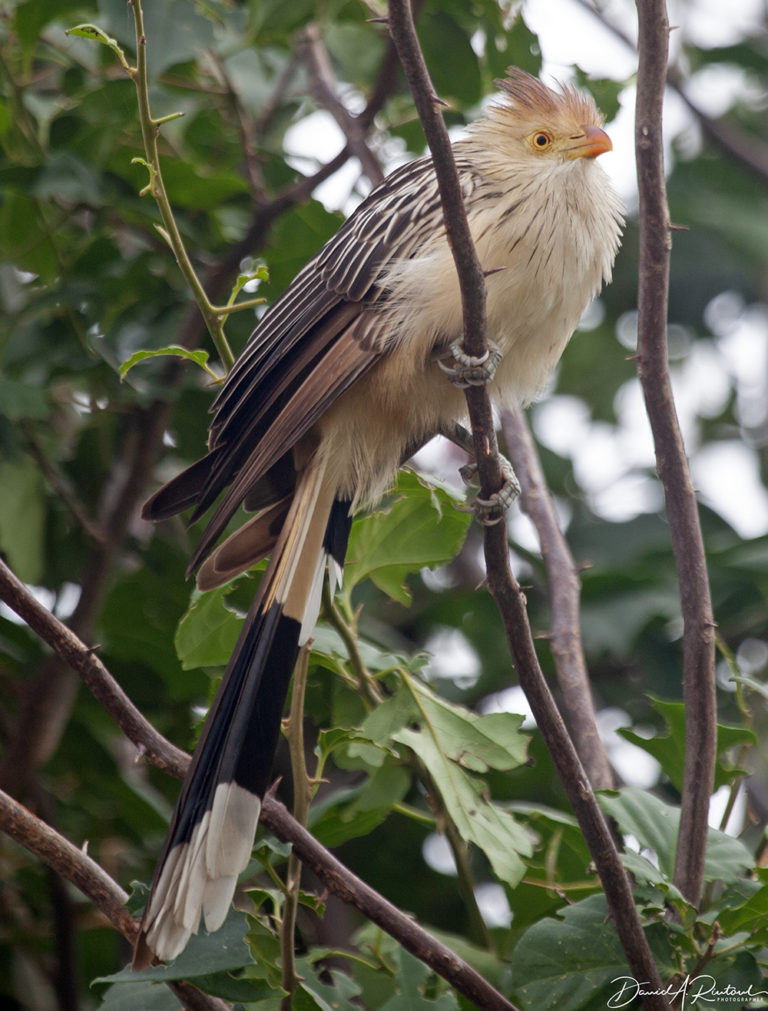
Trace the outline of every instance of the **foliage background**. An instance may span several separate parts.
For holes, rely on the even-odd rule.
[[[146,182],[133,86],[107,49],[64,34],[67,27],[94,20],[131,52],[134,21],[123,0],[28,2],[0,6],[0,298],[0,549],[11,567],[89,643],[148,718],[169,738],[188,748],[231,629],[226,620],[204,666],[183,667],[173,642],[191,598],[182,576],[195,534],[172,522],[154,531],[138,519],[137,506],[157,482],[200,455],[212,392],[197,369],[164,359],[138,366],[120,383],[118,365],[139,349],[205,343],[204,328],[157,225],[156,207],[139,192]],[[157,1],[146,10],[153,114],[185,113],[162,129],[162,169],[187,247],[213,298],[224,302],[238,273],[266,262],[270,278],[257,291],[271,301],[343,220],[300,184],[338,153],[319,148],[313,165],[286,156],[292,129],[326,104],[303,47],[308,24],[317,24],[345,106],[357,113],[379,86],[384,93],[367,140],[367,153],[386,168],[423,150],[422,135],[403,82],[386,61],[386,38],[362,3]],[[670,311],[675,372],[683,384],[717,385],[719,395],[686,401],[688,451],[705,461],[713,450],[744,452],[766,483],[766,184],[764,39],[746,37],[722,49],[699,47],[683,6],[674,79],[690,90],[697,74],[728,71],[742,84],[714,131],[704,120],[698,141],[673,136],[668,186],[675,233]],[[582,630],[594,691],[605,729],[626,724],[664,766],[653,775],[660,799],[678,802],[680,713],[654,701],[680,699],[679,607],[668,535],[649,460],[628,450],[620,521],[609,516],[587,473],[549,443],[541,446],[548,482],[562,509],[583,586]],[[123,885],[150,877],[178,785],[140,764],[102,709],[5,609],[0,614],[2,785],[89,852]],[[566,906],[564,896],[600,903],[583,844],[564,813],[563,789],[534,730],[527,767],[486,776],[496,800],[532,806],[538,848],[524,885],[503,891],[482,854],[472,851],[472,872],[485,908],[502,912],[487,934],[460,895],[455,878],[421,856],[435,829],[391,807],[397,802],[424,809],[423,791],[408,778],[402,799],[393,785],[372,835],[345,828],[355,814],[343,801],[328,802],[324,828],[347,864],[418,920],[452,935],[522,1006],[546,1006],[509,981],[509,958],[533,971],[536,935],[523,930]],[[445,699],[485,712],[513,682],[506,646],[490,597],[481,592],[477,533],[472,530],[457,560],[419,576],[422,556],[412,555],[407,608],[370,581],[355,586],[354,604],[365,603],[360,632],[388,656],[435,653],[425,675]],[[125,964],[126,946],[88,904],[14,844],[0,839],[0,991],[10,1008],[98,1007],[105,990],[87,984]],[[421,6],[421,43],[452,127],[470,121],[508,64],[538,72],[541,48],[523,18],[489,0],[468,4],[439,0]],[[578,403],[590,436],[610,442],[623,428],[636,383],[631,351],[636,265],[636,233],[631,219],[614,280],[561,363],[553,399],[536,413]],[[740,536],[719,513],[702,505],[714,606],[724,652],[758,683],[766,667],[767,538]],[[739,829],[759,863],[768,813],[763,688],[734,692],[733,667],[722,659],[719,698],[721,722],[756,731],[726,738],[748,775]],[[541,561],[524,524],[514,518],[509,529],[545,671],[553,669],[546,642],[549,614]],[[345,723],[347,699],[332,676],[341,661],[325,658],[312,665],[308,709],[319,727]],[[349,911],[333,905],[324,921],[304,926],[309,948],[345,946],[359,924]],[[763,938],[751,922],[731,947],[727,970],[758,981]],[[662,944],[664,965],[692,967],[707,947],[703,920],[677,944]],[[605,80],[589,84],[610,119],[631,82]],[[360,777],[343,760],[325,770],[334,788],[354,798]],[[244,345],[254,321],[246,311],[232,316],[226,329],[235,351]],[[355,976],[371,1006],[382,1006],[392,991],[360,970]],[[415,989],[425,982],[404,955],[396,954],[398,986]],[[567,915],[592,929],[603,911],[579,903]],[[549,860],[555,860],[559,892],[539,887]],[[351,201],[371,184],[355,162]],[[243,607],[253,589],[239,582],[229,604]],[[568,996],[572,1006],[588,1007],[598,984],[589,993]],[[441,472],[447,479],[458,462],[445,452]],[[764,896],[759,875],[742,894]],[[739,364],[730,353],[736,333],[744,350]],[[448,534],[434,555],[454,550]]]

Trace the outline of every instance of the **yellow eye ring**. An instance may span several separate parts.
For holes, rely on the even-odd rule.
[[[535,149],[542,151],[551,145],[552,139],[550,135],[543,131],[537,131],[532,137],[532,143]]]

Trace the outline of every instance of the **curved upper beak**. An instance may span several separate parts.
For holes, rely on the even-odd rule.
[[[599,127],[591,125],[584,127],[584,134],[573,138],[573,144],[564,150],[565,156],[569,159],[584,157],[594,158],[612,150],[612,143],[606,132]]]

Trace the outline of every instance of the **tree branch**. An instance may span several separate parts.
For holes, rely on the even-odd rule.
[[[637,0],[639,33],[638,46],[639,56],[635,136],[639,202],[638,371],[654,440],[659,478],[663,484],[679,586],[684,625],[683,644],[683,695],[686,711],[686,749],[681,816],[673,881],[692,905],[697,906],[702,893],[709,801],[713,785],[716,742],[716,706],[714,672],[714,626],[705,555],[697,505],[675,407],[667,361],[667,316],[669,267],[671,242],[663,163],[662,113],[669,30],[665,0]]]
[[[379,184],[384,178],[380,163],[366,142],[366,124],[361,124],[358,118],[350,114],[338,97],[336,91],[336,83],[328,54],[321,37],[319,25],[315,22],[308,25],[302,35],[302,50],[310,78],[310,87],[316,99],[332,116],[346,137],[349,150],[358,160],[373,186]]]
[[[128,738],[136,744],[141,754],[154,764],[177,777],[183,777],[189,759],[184,752],[175,748],[152,727],[130,700],[94,653],[78,637],[35,598],[4,562],[0,559],[0,598],[29,625],[36,634],[53,649],[58,659],[78,674],[98,701],[119,725]]]
[[[485,528],[484,546],[488,585],[500,612],[519,679],[558,771],[598,870],[617,932],[635,978],[647,980],[660,993],[663,987],[635,906],[629,882],[604,817],[538,664],[525,606],[525,598],[511,571],[505,525],[499,524]],[[478,355],[485,349],[485,287],[481,268],[472,243],[450,145],[416,35],[408,0],[389,0],[389,25],[429,143],[439,183],[447,232],[457,269],[463,304],[465,349],[471,354]],[[467,403],[477,450],[477,463],[484,497],[501,487],[501,478],[489,397],[484,387],[467,389]],[[668,1010],[666,999],[655,994],[646,998],[647,1009]]]
[[[522,409],[516,408],[503,413],[502,424],[507,452],[521,485],[520,507],[530,518],[536,528],[547,573],[552,620],[549,640],[562,697],[562,705],[574,744],[594,790],[614,787],[614,776],[599,734],[591,688],[582,646],[579,613],[580,582],[577,569],[565,538],[562,533],[531,433]]]

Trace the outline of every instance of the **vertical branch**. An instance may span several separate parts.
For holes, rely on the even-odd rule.
[[[654,440],[659,478],[663,485],[680,592],[683,621],[683,695],[686,712],[686,749],[680,831],[678,835],[674,882],[691,904],[698,905],[702,891],[709,802],[713,784],[716,740],[716,708],[714,674],[714,625],[702,535],[695,497],[675,407],[667,362],[667,316],[669,264],[671,247],[670,226],[663,167],[662,108],[666,77],[669,28],[665,0],[638,0],[639,56],[635,134],[639,205],[638,370]]]
[[[572,554],[560,529],[554,505],[548,490],[534,442],[522,411],[518,408],[504,413],[502,423],[508,455],[521,485],[521,507],[528,515],[536,528],[547,573],[552,620],[549,640],[561,694],[562,706],[577,752],[594,789],[611,789],[614,784],[614,777],[598,731],[594,704],[582,646],[579,618],[580,582]]]
[[[596,865],[616,930],[634,976],[652,985],[645,1002],[649,1011],[668,1011],[663,985],[640,921],[627,876],[603,814],[538,663],[527,614],[525,597],[511,570],[505,525],[499,524],[485,528],[484,547],[488,586],[499,609],[518,676]],[[437,102],[414,28],[409,0],[389,0],[389,25],[430,147],[441,194],[445,224],[458,273],[464,317],[464,347],[470,354],[479,355],[485,347],[485,290],[484,279],[471,238],[447,131],[437,108]],[[488,392],[483,386],[467,389],[466,394],[484,496],[500,488],[501,476]]]

